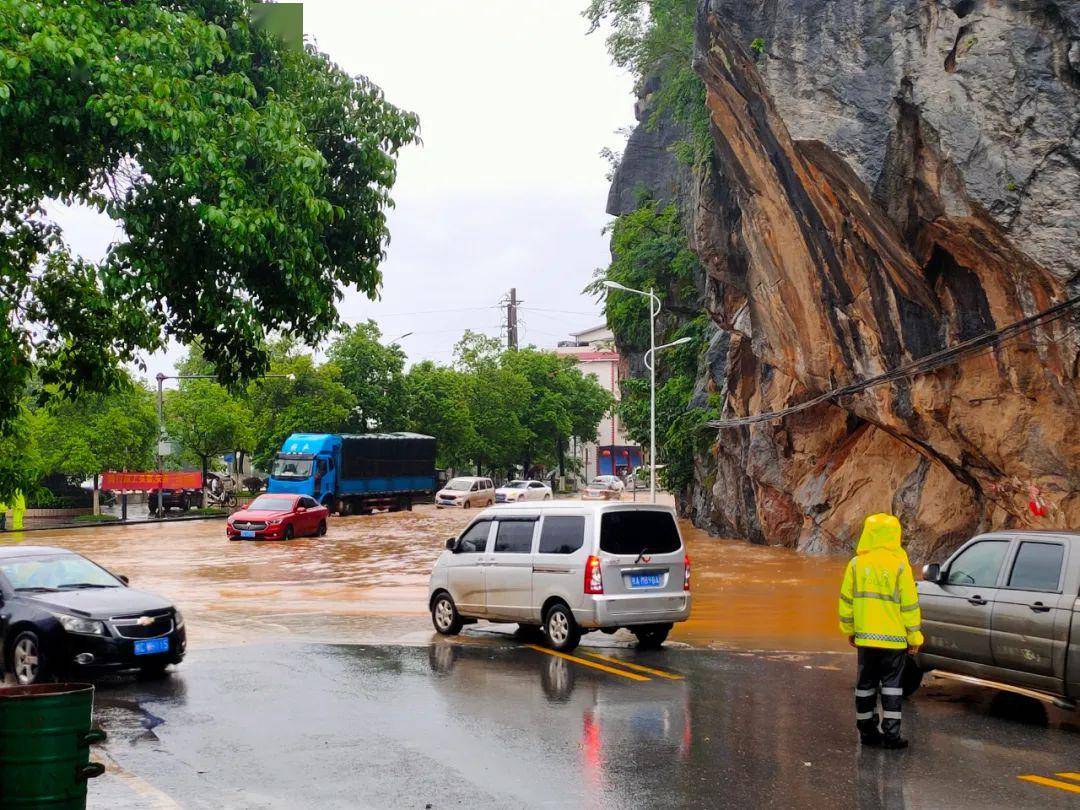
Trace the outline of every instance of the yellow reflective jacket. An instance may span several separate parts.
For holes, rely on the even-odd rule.
[[[901,547],[901,527],[897,518],[888,514],[875,514],[866,518],[854,558],[847,565],[839,599],[840,630],[845,635],[854,636],[856,645],[860,646],[899,649],[923,644],[917,589],[906,553]]]

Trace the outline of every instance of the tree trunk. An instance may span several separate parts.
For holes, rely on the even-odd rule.
[[[202,471],[202,487],[205,489],[208,470],[208,465],[209,455],[201,455]]]
[[[560,477],[565,477],[565,466],[564,445],[563,438],[560,434],[557,439],[557,453]]]
[[[92,512],[95,516],[100,514],[99,480],[99,474],[95,473],[93,477],[92,506]]]

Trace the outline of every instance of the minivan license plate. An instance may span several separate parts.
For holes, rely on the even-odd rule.
[[[661,580],[662,578],[660,574],[632,574],[630,577],[630,584],[632,588],[658,587],[662,584]]]
[[[142,655],[164,653],[169,651],[169,638],[166,637],[134,641],[134,655]]]

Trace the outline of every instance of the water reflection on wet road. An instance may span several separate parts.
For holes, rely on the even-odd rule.
[[[77,530],[57,530],[5,535],[0,543],[21,542],[67,546],[130,578],[133,586],[157,592],[176,601],[188,619],[192,647],[237,644],[284,636],[336,642],[425,642],[432,636],[426,602],[427,576],[447,537],[457,534],[477,513],[422,506],[410,512],[332,519],[328,536],[273,543],[226,541],[223,520],[209,520]],[[677,627],[671,638],[697,646],[806,651],[844,649],[835,629],[835,597],[844,559],[803,556],[789,551],[712,538],[683,521],[682,528],[693,563],[694,605],[691,621]]]
[[[902,753],[860,749],[853,727],[849,667],[837,672],[831,654],[813,654],[797,661],[711,650],[610,651],[613,670],[623,661],[683,677],[633,680],[505,640],[465,643],[440,639],[430,646],[344,646],[291,643],[197,650],[171,678],[160,682],[108,684],[97,689],[96,716],[109,735],[106,751],[111,772],[91,785],[91,808],[164,807],[492,807],[628,808],[737,806],[818,808],[1067,807],[1074,796],[1018,779],[1019,774],[1071,771],[1080,730],[1071,714],[962,684],[934,682],[905,707],[905,724],[914,748]]]

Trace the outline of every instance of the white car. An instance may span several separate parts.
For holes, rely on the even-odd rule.
[[[625,488],[625,485],[623,481],[619,476],[613,475],[598,475],[593,478],[593,482],[602,481],[609,483],[614,490],[621,493]]]
[[[444,635],[457,635],[465,624],[480,619],[496,622],[515,622],[527,628],[541,628],[547,643],[558,651],[572,651],[584,632],[627,628],[638,637],[639,646],[653,649],[662,645],[674,623],[688,620],[691,610],[690,565],[672,507],[654,505],[553,501],[539,504],[505,504],[483,511],[461,534],[446,541],[446,549],[437,560],[429,581],[429,606],[436,631]]]
[[[551,488],[540,481],[534,480],[514,480],[495,490],[495,503],[504,503],[542,500],[551,500],[553,496]]]

